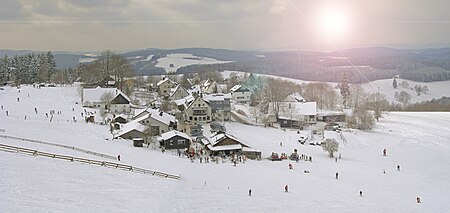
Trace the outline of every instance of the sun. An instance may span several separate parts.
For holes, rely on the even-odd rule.
[[[346,38],[350,32],[350,28],[351,20],[349,12],[343,8],[338,6],[328,6],[321,9],[317,11],[316,18],[316,25],[320,36],[333,41],[338,41],[342,40]]]

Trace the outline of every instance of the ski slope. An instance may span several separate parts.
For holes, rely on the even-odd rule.
[[[177,181],[123,171],[13,153],[0,152],[0,212],[203,212],[290,212],[294,211],[311,212],[446,212],[450,205],[446,200],[450,193],[450,168],[447,164],[450,160],[450,113],[389,113],[378,123],[373,131],[347,130],[343,132],[348,144],[341,143],[340,151],[342,158],[335,162],[318,146],[302,145],[297,142],[297,131],[243,125],[238,123],[225,123],[228,132],[263,152],[263,157],[267,157],[271,151],[291,153],[295,147],[300,153],[313,157],[313,162],[301,161],[297,163],[289,161],[275,162],[266,160],[241,162],[235,167],[228,160],[224,163],[201,163],[197,160],[193,163],[171,151],[164,152],[147,148],[135,148],[129,140],[112,140],[107,126],[72,121],[73,116],[80,120],[82,108],[76,104],[79,98],[75,87],[62,87],[37,89],[24,85],[20,90],[8,87],[0,91],[0,104],[4,106],[0,113],[0,134],[4,134],[75,146],[115,156],[120,154],[124,163],[148,169],[182,175],[181,180]],[[49,146],[0,138],[1,143],[80,157],[87,157],[80,153]],[[51,109],[62,111],[60,115],[55,115],[51,123],[44,113]],[[419,195],[424,203],[418,204],[414,201]],[[383,148],[387,148],[387,157],[382,156]],[[284,192],[285,184],[289,184],[289,193]],[[294,170],[287,169],[289,162],[293,164]],[[396,171],[396,165],[401,165],[401,171]],[[339,180],[335,179],[335,172],[339,172]],[[248,189],[252,189],[252,197],[248,196]],[[358,196],[361,189],[364,196]],[[303,170],[310,170],[306,175]],[[33,111],[36,106],[38,114]],[[205,126],[205,134],[209,129]],[[10,113],[7,117],[6,110]]]

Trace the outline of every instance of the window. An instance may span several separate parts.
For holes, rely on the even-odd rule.
[[[207,116],[207,120],[210,120],[210,116]]]
[[[184,145],[185,144],[185,140],[178,140],[178,145]]]
[[[173,140],[170,140],[170,145],[173,146]]]
[[[192,116],[191,117],[190,115],[189,120],[193,121],[191,120],[193,119]]]
[[[194,121],[197,121],[197,117],[194,117]]]

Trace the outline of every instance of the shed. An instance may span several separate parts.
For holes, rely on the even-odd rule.
[[[142,138],[133,138],[133,146],[136,147],[143,147],[143,145],[144,139]]]

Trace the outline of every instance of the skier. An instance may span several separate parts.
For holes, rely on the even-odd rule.
[[[250,188],[248,192],[249,196],[251,196],[252,192],[252,190]]]
[[[36,114],[38,113],[36,106],[34,109]]]
[[[117,156],[118,161],[120,161],[120,155]]]
[[[20,102],[19,96],[17,99],[18,102]]]
[[[339,155],[339,159],[341,159],[341,152]]]
[[[386,152],[386,147],[383,151],[383,156],[386,156],[387,150]]]
[[[337,171],[335,175],[336,179],[338,179],[339,173]]]
[[[397,165],[397,171],[400,171],[400,165]]]
[[[282,142],[280,142],[280,146],[283,146]]]
[[[383,173],[386,174],[385,168],[384,170],[383,168]]]
[[[294,169],[293,168],[292,164],[290,164],[288,165],[290,170]]]
[[[7,110],[6,112],[6,116],[9,116],[9,112]]]
[[[416,197],[416,201],[417,203],[421,203],[421,201],[420,197]]]
[[[338,159],[338,158],[336,156],[335,161],[336,163]]]
[[[1,110],[3,110],[3,105],[1,105]]]
[[[361,198],[363,195],[363,194],[362,190],[359,192]]]
[[[287,191],[288,193],[288,185],[286,184],[284,188],[286,193]]]

